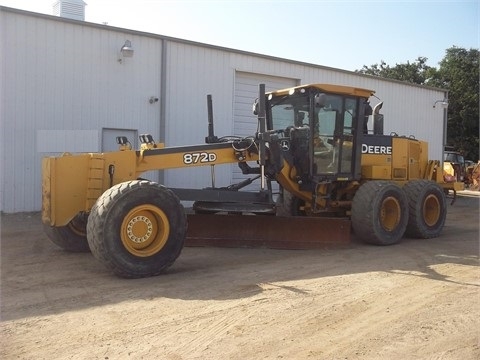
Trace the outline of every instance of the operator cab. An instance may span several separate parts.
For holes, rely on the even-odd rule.
[[[284,130],[284,137],[289,140],[289,146],[282,146],[285,159],[295,167],[303,185],[316,184],[320,182],[345,181],[360,178],[360,170],[361,139],[366,121],[365,117],[371,114],[367,101],[374,91],[349,87],[323,84],[313,84],[267,93],[266,106],[267,129],[272,130]]]

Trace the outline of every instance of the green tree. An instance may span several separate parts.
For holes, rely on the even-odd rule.
[[[478,49],[473,49],[467,50],[463,48],[453,47],[446,50],[446,54],[439,64],[439,69],[435,71],[432,77],[427,84],[433,86],[444,88],[449,91],[448,123],[447,124],[447,143],[463,153],[466,158],[475,161],[479,159],[479,58],[480,54]]]
[[[364,65],[362,69],[355,72],[371,75],[388,78],[423,85],[432,77],[432,74],[436,69],[426,65],[428,59],[425,57],[418,57],[415,61],[411,63],[408,61],[404,64],[397,64],[392,67],[387,64],[382,60],[380,64],[376,64],[369,66]]]
[[[380,64],[365,66],[356,72],[382,77],[445,89],[449,91],[449,100],[447,130],[447,144],[462,152],[467,159],[479,160],[479,49],[468,50],[454,46],[446,50],[446,54],[439,64],[439,69],[426,65],[427,57],[418,57],[413,63],[397,64],[391,67],[382,60]]]

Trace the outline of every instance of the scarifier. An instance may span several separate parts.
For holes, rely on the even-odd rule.
[[[172,265],[185,245],[256,246],[290,249],[307,249],[348,242],[352,228],[358,238],[370,244],[389,245],[399,242],[403,236],[429,238],[440,236],[447,212],[445,190],[463,190],[463,183],[444,182],[440,160],[428,160],[428,144],[423,141],[394,134],[384,135],[380,102],[373,110],[368,102],[374,91],[360,88],[326,84],[311,84],[265,93],[265,85],[261,84],[253,109],[258,118],[258,130],[251,137],[241,138],[230,136],[219,138],[214,135],[212,100],[208,95],[208,134],[204,144],[179,147],[167,147],[162,143],[155,143],[151,135],[140,135],[141,148],[134,151],[126,137],[118,137],[119,150],[105,153],[67,154],[42,159],[43,219],[49,239],[64,249],[70,251],[89,251],[118,276],[132,278],[158,275]],[[169,188],[141,178],[145,171],[211,166],[212,186],[204,189]],[[215,187],[214,175],[217,165],[237,163],[243,174],[250,176],[239,183],[224,187]],[[193,201],[192,211],[187,214],[181,201]],[[373,115],[373,131],[366,128],[369,115]],[[244,189],[253,183],[259,183],[255,191]]]

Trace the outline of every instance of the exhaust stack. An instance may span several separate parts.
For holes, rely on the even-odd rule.
[[[376,105],[375,106],[373,112],[373,131],[375,135],[383,135],[384,133],[384,115],[379,113],[383,105],[383,102],[381,102]]]

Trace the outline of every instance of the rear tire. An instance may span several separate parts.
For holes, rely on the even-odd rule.
[[[135,180],[116,185],[106,191],[97,201],[91,211],[87,227],[87,239],[94,256],[117,275],[126,278],[137,278],[157,275],[163,272],[174,263],[183,248],[187,227],[186,214],[178,198],[172,191],[161,185],[152,182],[141,180]]]
[[[370,181],[363,184],[355,194],[352,205],[352,214],[351,219],[354,232],[364,242],[376,245],[391,245],[400,241],[404,234],[407,226],[408,218],[408,209],[406,196],[402,189],[397,185],[391,182],[385,181]]]
[[[406,236],[417,238],[431,238],[438,237],[443,229],[445,222],[447,210],[445,194],[443,190],[439,185],[432,181],[426,180],[414,180],[407,183],[403,188],[407,196],[409,208],[409,219],[406,232]]]
[[[61,227],[57,227],[46,225],[44,225],[44,230],[49,239],[55,244],[64,250],[70,252],[90,252],[90,250],[86,235],[87,217],[86,213],[79,213],[66,225]]]

